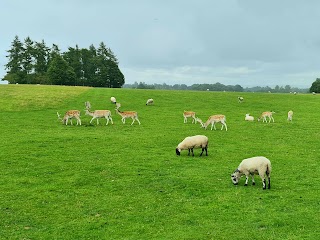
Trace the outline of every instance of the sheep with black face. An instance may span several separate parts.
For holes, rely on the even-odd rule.
[[[194,156],[193,149],[196,148],[202,148],[202,152],[201,152],[200,156],[202,156],[203,152],[206,151],[206,156],[208,156],[207,150],[208,146],[208,137],[207,137],[203,135],[194,135],[196,136],[191,136],[187,137],[180,143],[178,145],[176,149],[176,153],[179,157],[180,155],[182,150],[187,150],[188,148],[188,155],[190,155],[190,151],[192,152],[192,156]]]
[[[246,176],[245,186],[249,185],[248,184],[248,179],[250,174],[252,178],[252,184],[255,185],[254,176],[254,174],[259,174],[260,178],[262,179],[263,187],[264,191],[266,188],[266,180],[265,176],[269,177],[268,178],[268,189],[270,189],[270,176],[272,168],[271,169],[271,164],[270,160],[265,157],[261,156],[257,156],[259,157],[254,157],[245,159],[241,162],[237,169],[231,175],[231,179],[234,185],[237,185],[239,181],[241,176],[244,175]]]

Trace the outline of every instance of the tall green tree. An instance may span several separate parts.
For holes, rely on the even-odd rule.
[[[97,51],[96,63],[98,71],[96,71],[95,78],[96,83],[100,86],[105,87],[113,88],[118,88],[122,87],[125,81],[124,76],[118,67],[118,61],[116,57],[109,47],[108,49],[105,44],[101,42]]]
[[[48,78],[52,84],[57,85],[76,85],[76,75],[72,67],[70,67],[67,61],[63,59],[63,57],[59,54],[54,54],[50,62],[47,73],[48,77]]]
[[[7,64],[5,66],[6,71],[7,69],[7,75],[3,78],[9,81],[9,83],[21,83],[21,79],[23,79],[22,65],[24,48],[23,49],[23,44],[20,40],[18,36],[16,36],[11,44],[11,49],[7,51],[8,53],[7,58],[9,59]]]
[[[317,78],[316,81],[313,82],[312,85],[309,90],[311,92],[320,93],[320,78]]]
[[[31,73],[34,72],[34,56],[35,54],[34,43],[29,36],[24,41],[24,49],[22,63],[23,71],[25,79],[25,82],[29,84],[32,83],[32,77]]]
[[[49,59],[49,54],[50,50],[46,45],[43,39],[41,42],[35,42],[34,47],[34,67],[35,75],[34,73],[33,83],[38,84],[51,84],[47,76],[48,63]]]
[[[40,43],[36,42],[34,46],[35,55],[34,53],[35,61],[35,66],[34,64],[35,72],[38,74],[42,74],[46,73],[48,66],[49,54],[49,50],[50,50],[46,45],[43,39]]]
[[[76,75],[77,82],[80,82],[81,78],[82,76],[83,78],[83,66],[81,52],[77,44],[76,47],[76,48],[69,47],[67,53],[66,51],[63,55],[63,58],[67,61],[70,67],[72,67]]]

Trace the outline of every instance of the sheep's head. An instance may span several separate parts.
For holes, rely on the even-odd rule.
[[[234,185],[237,185],[241,176],[241,174],[239,170],[237,168],[232,175],[231,173],[231,179]]]
[[[176,148],[176,153],[179,157],[180,155],[180,151],[182,151],[178,148]]]

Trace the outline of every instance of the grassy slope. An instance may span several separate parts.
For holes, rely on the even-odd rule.
[[[318,239],[320,235],[318,228],[319,218],[319,166],[319,96],[307,95],[244,93],[245,102],[240,105],[237,101],[238,93],[109,89],[45,86],[9,86],[0,86],[0,112],[2,144],[0,154],[0,183],[1,187],[0,202],[0,237],[14,239],[216,239],[227,239],[231,237],[239,239],[257,238],[272,239]],[[257,186],[243,187],[244,178],[238,187],[232,185],[230,175],[243,158],[262,155],[270,158],[273,168],[270,190],[263,191],[260,179],[256,177]],[[228,131],[206,131],[191,123],[183,124],[182,110],[193,110],[205,121],[209,115],[220,113],[227,115]],[[205,133],[209,138],[209,156],[200,158],[198,149],[195,157],[188,157],[185,151],[180,158],[175,155],[175,146],[186,136]],[[84,103],[89,99],[93,109],[110,109],[113,113],[114,125],[105,126],[103,119],[98,126],[89,124],[90,117],[84,115]],[[108,100],[114,95],[122,105],[122,110],[137,110],[142,124],[130,126],[130,118],[124,126],[113,110],[114,106]],[[56,120],[56,111],[63,112],[69,109],[82,109],[82,126],[64,126]],[[247,112],[256,117],[263,111],[275,110],[275,123],[245,122],[244,116]],[[291,108],[294,112],[293,123],[287,123],[286,114]],[[155,106],[145,106],[145,100],[151,97],[155,99]]]

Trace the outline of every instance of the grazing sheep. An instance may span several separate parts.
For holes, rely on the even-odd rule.
[[[116,104],[116,98],[115,97],[111,97],[110,100],[113,104]]]
[[[245,121],[254,121],[254,117],[252,116],[249,115],[251,114],[246,114],[245,119]]]
[[[248,158],[243,160],[238,167],[231,176],[231,179],[234,185],[237,185],[241,176],[244,175],[246,176],[245,186],[249,185],[248,184],[248,179],[250,174],[252,178],[252,184],[255,185],[254,176],[254,174],[259,174],[260,178],[262,179],[263,187],[264,191],[266,188],[266,180],[265,176],[269,177],[268,178],[268,189],[270,189],[270,176],[272,168],[271,169],[271,164],[270,160],[265,157],[261,156],[257,157]]]
[[[154,104],[154,100],[152,99],[148,99],[146,103],[146,105],[149,105]]]
[[[243,102],[244,98],[240,96],[238,98],[238,102],[241,103]]]
[[[202,148],[202,151],[200,155],[201,157],[205,149],[206,153],[206,156],[208,156],[207,150],[208,144],[208,137],[207,137],[203,135],[197,135],[193,136],[187,137],[180,143],[179,143],[176,149],[176,153],[179,157],[180,155],[182,150],[187,150],[188,148],[188,155],[190,155],[190,149],[192,153],[192,156],[194,156],[193,149],[196,148]]]
[[[187,118],[191,117],[192,119],[193,117],[192,123],[196,123],[196,119],[195,115],[196,113],[192,111],[184,111],[183,115],[184,119],[184,123],[187,123]]]
[[[267,123],[267,119],[266,119],[268,116],[269,120],[269,124],[272,119],[274,123],[274,119],[272,115],[272,114],[276,112],[270,111],[272,112],[266,111],[268,112],[263,112],[259,118],[258,119],[259,122],[261,119],[262,118],[264,120],[262,121]]]
[[[293,112],[291,109],[288,113],[288,118],[287,119],[288,121],[292,121],[293,113]]]

